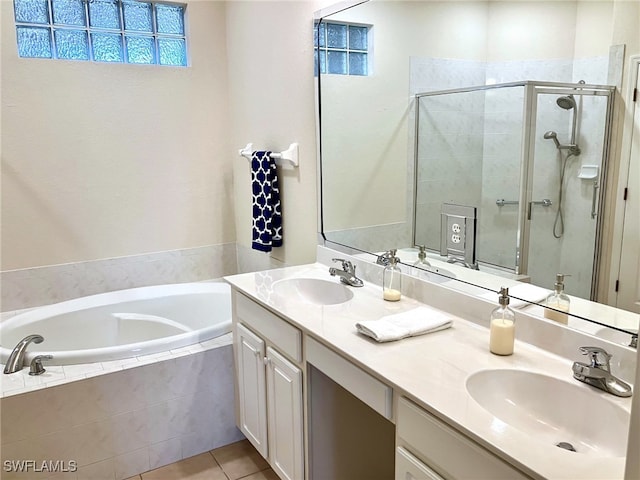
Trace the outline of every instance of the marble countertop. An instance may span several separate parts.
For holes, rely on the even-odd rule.
[[[625,457],[600,457],[570,452],[542,442],[527,434],[500,421],[474,401],[466,390],[466,380],[472,373],[488,369],[518,369],[553,376],[591,391],[595,396],[601,393],[572,379],[571,372],[572,361],[516,339],[515,354],[506,358],[489,353],[489,328],[457,316],[455,304],[446,310],[453,320],[453,326],[447,330],[387,343],[379,343],[356,332],[357,321],[374,319],[415,308],[424,304],[405,296],[398,302],[387,302],[382,299],[381,287],[365,281],[365,287],[353,289],[354,299],[341,304],[326,306],[305,303],[277,293],[272,286],[280,280],[299,277],[324,279],[338,282],[337,278],[329,276],[326,264],[317,263],[306,265],[224,277],[233,287],[255,300],[396,390],[400,394],[410,398],[430,412],[531,476],[540,478],[593,479],[624,478]],[[629,411],[632,400],[618,398],[602,392],[606,399]],[[467,302],[480,301],[460,292],[460,300]]]

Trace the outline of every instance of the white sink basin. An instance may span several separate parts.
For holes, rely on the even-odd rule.
[[[352,299],[354,294],[350,288],[335,281],[331,281],[312,278],[292,278],[278,281],[273,284],[273,292],[285,300],[289,300],[318,305],[332,305],[344,303]]]
[[[605,394],[584,385],[571,383],[571,372],[567,371],[568,382],[548,376],[519,370],[500,369],[481,371],[471,375],[466,382],[467,389],[473,399],[501,422],[519,430],[548,445],[555,446],[562,442],[572,445],[577,454],[606,457],[625,457],[629,423],[629,412],[605,398]]]

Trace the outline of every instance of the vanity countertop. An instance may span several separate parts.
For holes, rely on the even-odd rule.
[[[540,373],[575,383],[581,388],[593,389],[574,380],[571,373],[572,361],[550,353],[540,348],[516,340],[515,353],[505,358],[489,353],[489,329],[454,315],[455,305],[450,310],[453,326],[446,330],[393,342],[380,343],[357,333],[355,325],[358,321],[375,319],[415,308],[424,304],[405,296],[398,302],[383,301],[380,286],[365,281],[365,287],[353,289],[354,297],[348,302],[327,306],[304,303],[279,294],[273,289],[274,283],[284,279],[300,277],[321,279],[338,282],[338,278],[329,276],[327,265],[317,263],[307,265],[229,276],[224,279],[238,290],[266,307],[396,390],[400,394],[410,398],[422,407],[531,476],[540,478],[585,479],[622,479],[624,475],[625,457],[601,457],[571,452],[546,444],[500,421],[474,401],[466,390],[466,380],[473,373],[488,369],[517,369]],[[631,398],[623,399],[601,392],[612,402],[629,411],[631,406]],[[608,420],[584,418],[585,422],[604,422]],[[460,301],[474,301],[460,292]]]

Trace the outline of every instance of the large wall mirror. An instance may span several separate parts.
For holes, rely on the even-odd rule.
[[[321,163],[321,230],[327,244],[368,255],[372,260],[387,250],[396,249],[406,270],[491,299],[501,286],[508,286],[514,299],[524,300],[533,313],[544,314],[544,298],[553,290],[558,274],[564,274],[564,289],[572,298],[571,314],[582,327],[588,319],[590,331],[628,344],[632,334],[638,334],[638,313],[597,304],[598,275],[603,253],[602,244],[607,180],[615,163],[611,158],[614,102],[623,74],[624,44],[615,44],[616,1],[395,1],[371,0],[323,16],[316,26],[316,69],[319,76]]]

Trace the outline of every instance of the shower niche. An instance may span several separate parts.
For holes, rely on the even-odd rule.
[[[594,84],[523,81],[415,94],[415,166],[413,243],[440,253],[442,238],[440,212],[444,204],[464,205],[476,209],[476,260],[481,271],[484,265],[527,276],[534,285],[552,285],[556,273],[568,274],[567,292],[584,298],[595,298],[602,219],[599,214],[603,206],[614,87]]]

